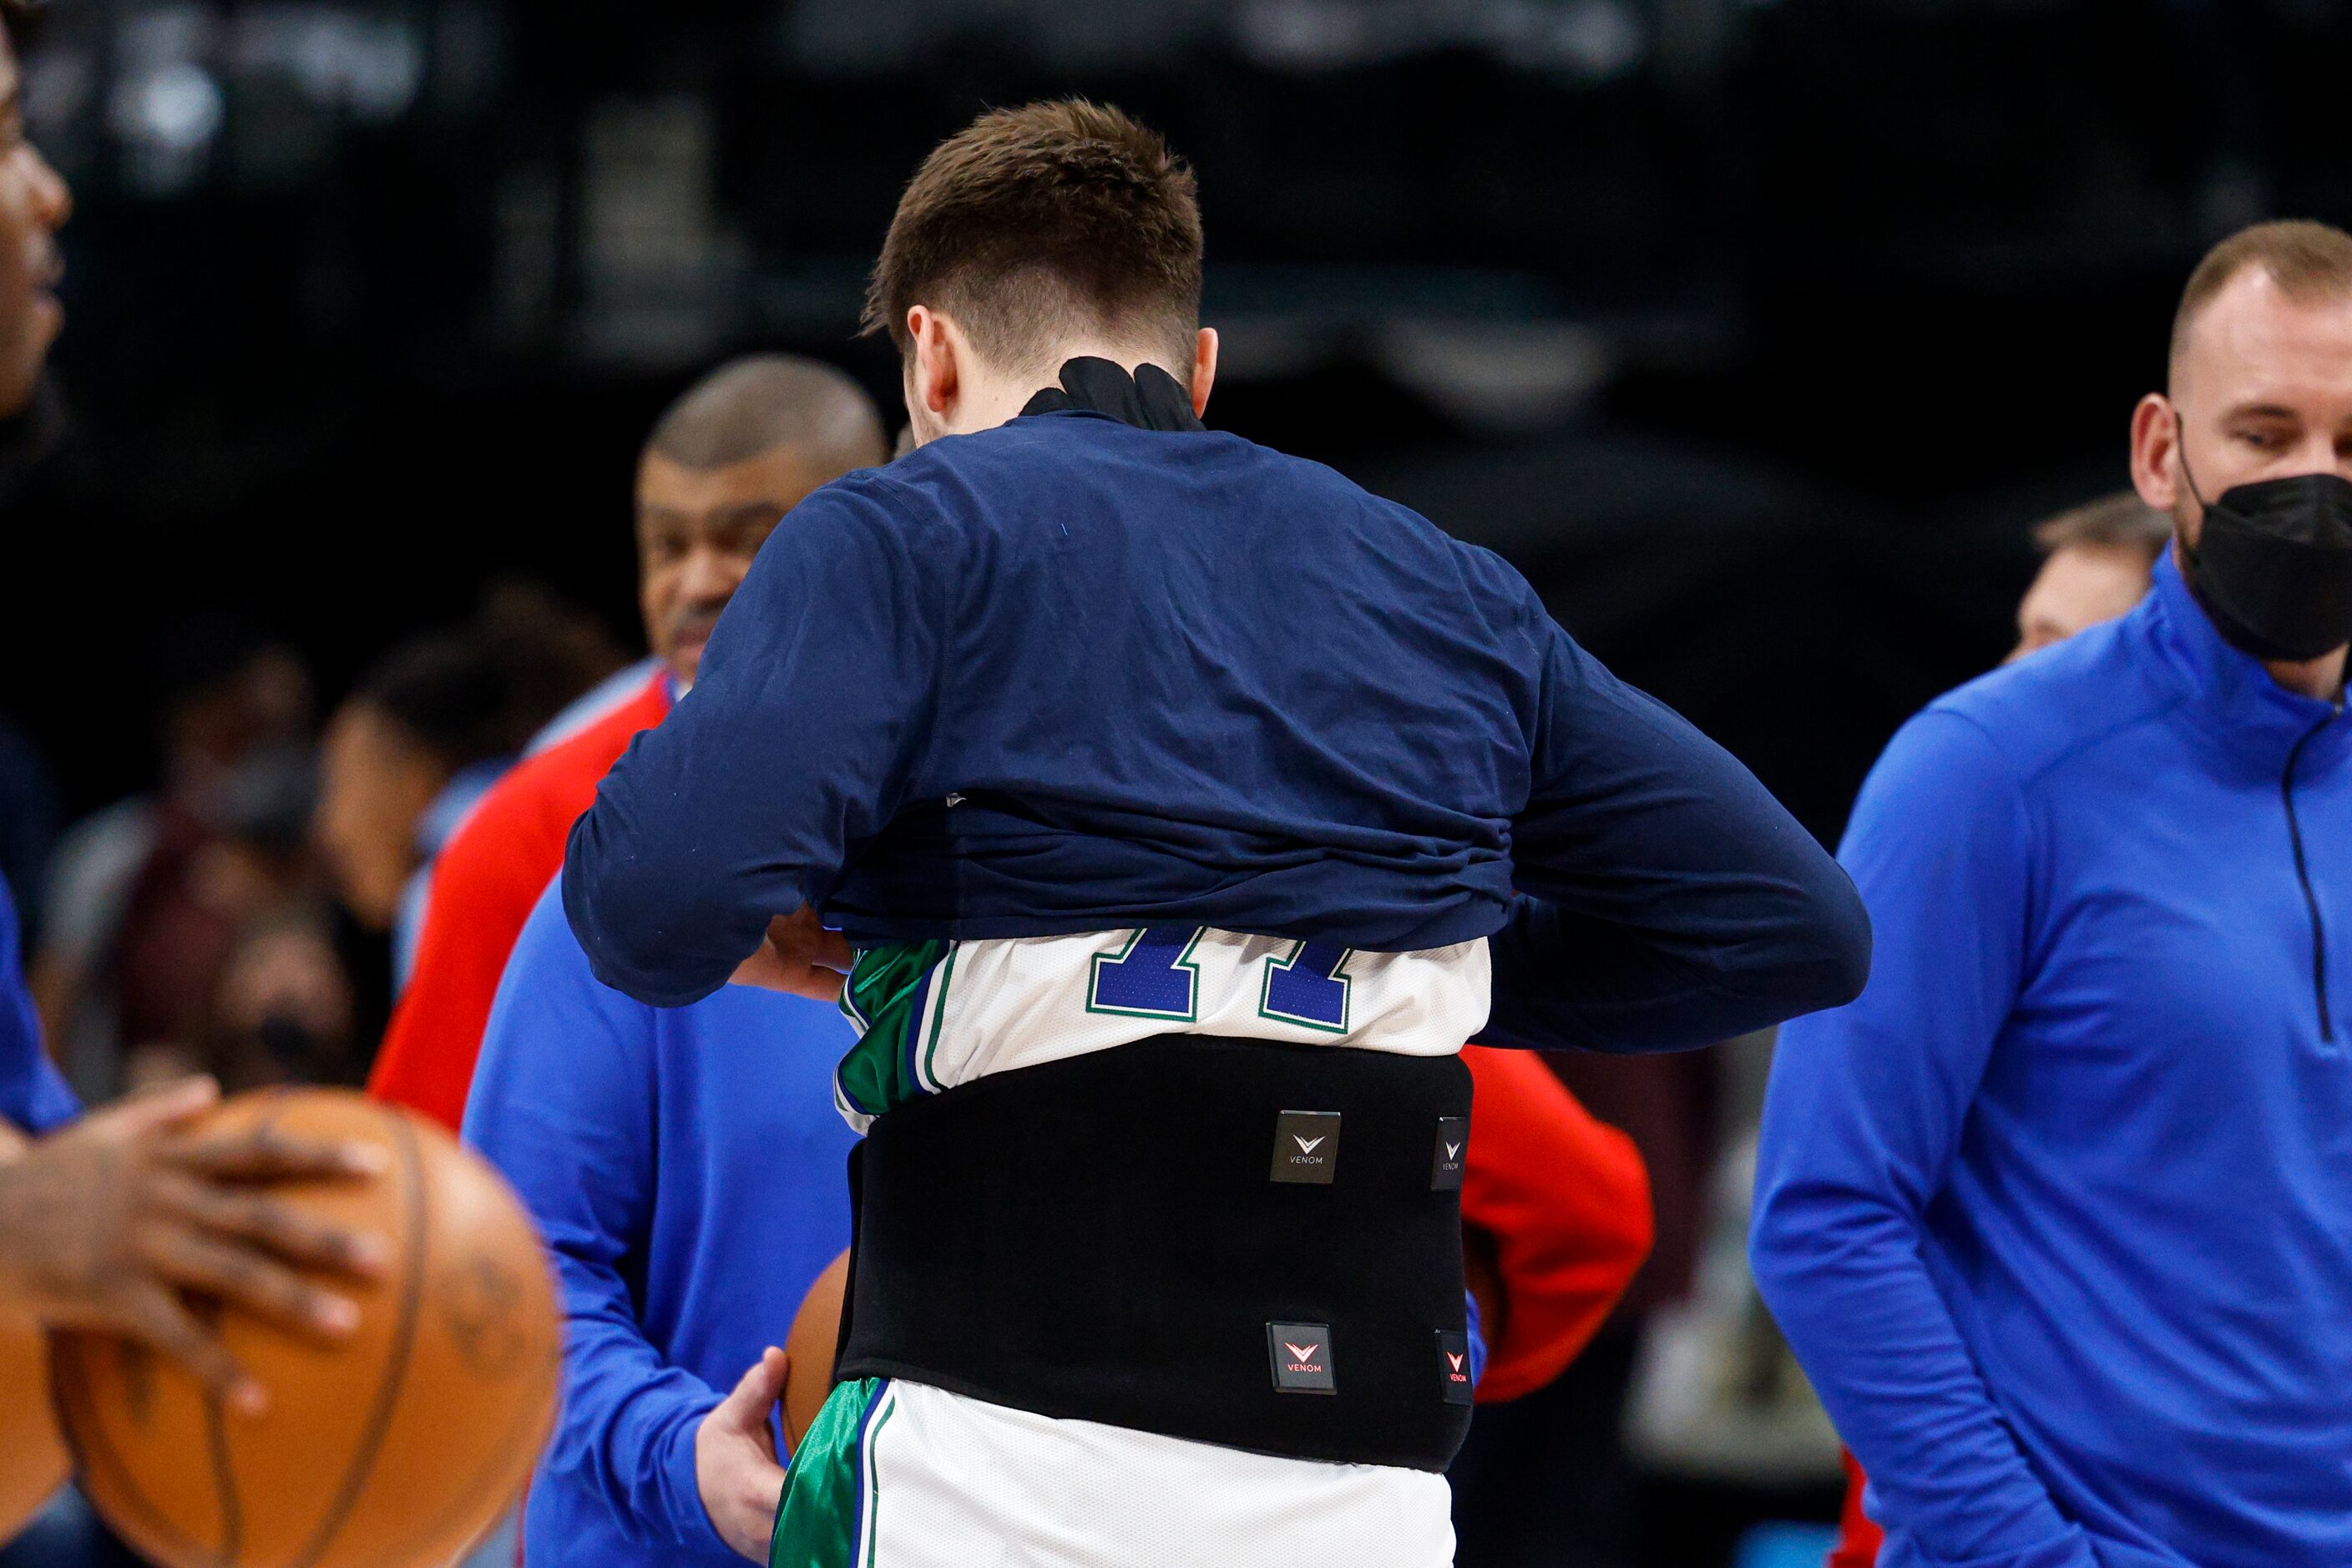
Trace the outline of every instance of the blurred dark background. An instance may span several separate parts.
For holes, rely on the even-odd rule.
[[[2260,215],[2346,216],[2352,185],[2340,92],[2352,19],[2328,0],[1153,0],[1150,5],[1033,0],[677,0],[657,8],[593,0],[79,0],[50,5],[27,47],[32,135],[74,185],[66,334],[55,359],[73,435],[9,510],[6,706],[53,753],[69,806],[98,805],[140,779],[155,629],[195,605],[233,610],[310,652],[330,690],[400,628],[460,613],[486,579],[517,570],[549,582],[635,637],[625,517],[634,447],[661,403],[721,353],[755,344],[824,353],[894,395],[889,354],[852,336],[861,278],[912,164],[980,107],[1073,90],[1108,97],[1161,126],[1201,171],[1210,234],[1209,319],[1227,335],[1219,423],[1340,468],[1518,561],[1580,637],[1729,743],[1823,836],[1833,836],[1859,772],[1902,714],[1999,654],[2032,515],[2119,483],[2128,403],[2157,378],[2171,297],[2204,243]]]
[[[1833,841],[1862,772],[1904,715],[2001,656],[2037,516],[2121,485],[2130,402],[2158,381],[2173,297],[2206,244],[2259,216],[2352,217],[2352,123],[2341,111],[2352,6],[2315,0],[56,0],[25,34],[29,132],[75,189],[53,445],[6,480],[0,711],[47,761],[61,821],[155,784],[163,703],[192,618],[215,617],[298,653],[324,706],[402,635],[467,616],[492,584],[532,581],[637,647],[628,503],[636,445],[666,400],[728,352],[780,347],[835,360],[896,408],[895,359],[854,331],[862,282],[901,184],[925,151],[982,107],[1075,91],[1109,99],[1160,127],[1200,170],[1209,235],[1208,318],[1226,344],[1212,422],[1339,468],[1517,562],[1580,640],[1729,745],[1820,835]],[[1524,1484],[1651,1489],[1648,1521],[1597,1527],[1559,1562],[1719,1563],[1708,1510],[1816,1512],[1835,1496],[1822,1478],[1766,1477],[1774,1506],[1633,1476],[1613,1449]],[[1623,1381],[1633,1341],[1620,1335],[1570,1377]],[[371,1037],[383,983],[360,961],[355,1039]],[[1661,1221],[1686,1286],[1699,1243]]]

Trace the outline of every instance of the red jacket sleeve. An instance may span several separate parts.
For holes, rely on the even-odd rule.
[[[1538,1389],[1558,1376],[1597,1331],[1650,1249],[1654,1226],[1646,1170],[1632,1139],[1587,1112],[1538,1057],[1527,1052],[1469,1047],[1462,1053],[1474,1079],[1474,1121],[1462,1197],[1465,1225],[1485,1231],[1492,1243],[1505,1301],[1498,1331],[1490,1327],[1489,1360],[1476,1393],[1482,1404],[1512,1399]]]

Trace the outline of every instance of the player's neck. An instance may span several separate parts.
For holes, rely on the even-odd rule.
[[[1107,360],[1130,371],[1145,363],[1160,363],[1159,357],[1145,348],[1088,338],[1076,338],[1056,345],[1025,368],[1006,370],[983,362],[971,363],[965,369],[953,406],[945,412],[936,435],[966,434],[1003,425],[1018,416],[1039,391],[1058,384],[1061,367],[1074,358],[1091,357]],[[1190,384],[1190,366],[1171,368],[1171,374]]]

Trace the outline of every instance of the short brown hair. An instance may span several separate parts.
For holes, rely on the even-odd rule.
[[[2352,236],[2330,225],[2308,220],[2286,220],[2258,224],[2237,232],[2211,248],[2192,273],[2183,291],[2173,323],[2169,363],[2177,364],[2186,346],[2188,332],[2194,316],[2246,268],[2259,266],[2287,296],[2308,299],[2318,295],[2352,292]]]
[[[2032,538],[2045,557],[2068,547],[2127,548],[2144,552],[2152,563],[2169,542],[2174,525],[2170,515],[2149,506],[2133,490],[2123,490],[2063,511],[2036,524]]]
[[[904,353],[908,308],[927,303],[953,316],[980,353],[1003,364],[1028,368],[1075,327],[1098,331],[1170,357],[1170,368],[1189,375],[1201,297],[1202,238],[1195,177],[1159,135],[1112,107],[1075,99],[991,111],[931,152],[902,195],[871,279],[863,324],[867,331],[887,331]]]

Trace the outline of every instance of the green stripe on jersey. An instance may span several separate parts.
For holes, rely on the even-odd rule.
[[[863,1033],[839,1064],[835,1076],[836,1094],[846,1109],[871,1118],[937,1089],[920,1078],[921,1058],[937,1040],[936,1013],[952,971],[951,943],[936,940],[884,945],[860,951],[843,993],[841,1010]],[[935,1015],[929,1040],[920,1038],[924,1010]],[[931,986],[923,983],[944,958],[950,961]]]
[[[864,1446],[869,1412],[887,1388],[887,1380],[868,1378],[836,1384],[791,1457],[771,1544],[769,1568],[853,1568],[862,1516],[870,1529],[872,1500],[860,1498],[865,1486]]]
[[[880,1407],[867,1426],[862,1452],[864,1472],[865,1501],[863,1525],[866,1543],[866,1568],[877,1568],[880,1510],[878,1447],[881,1433],[897,1412],[897,1401],[886,1394],[880,1396]]]

